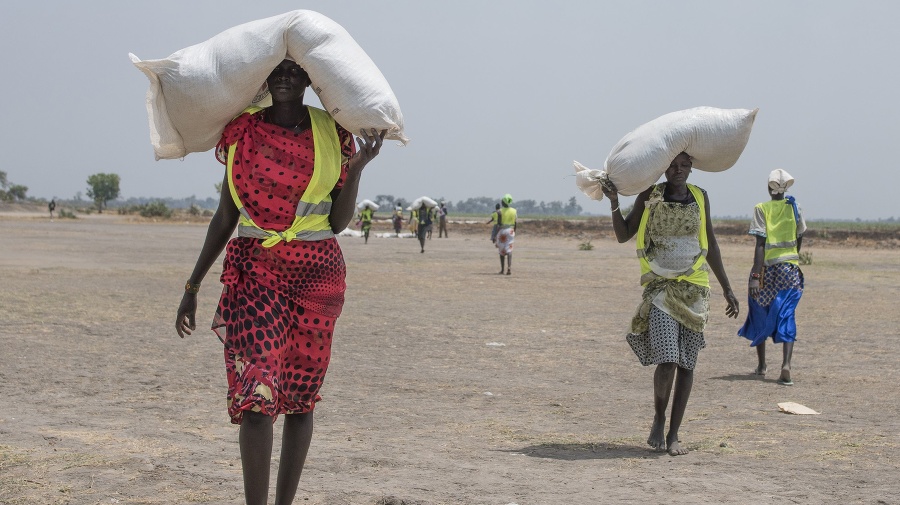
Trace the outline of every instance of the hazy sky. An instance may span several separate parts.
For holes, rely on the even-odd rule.
[[[0,167],[12,182],[28,186],[30,196],[68,198],[85,191],[88,174],[113,171],[121,176],[122,196],[215,197],[213,186],[224,171],[211,152],[190,154],[183,160],[154,161],[145,106],[148,79],[128,61],[129,51],[144,59],[160,59],[237,24],[301,8],[319,11],[344,26],[377,64],[399,99],[411,143],[404,148],[390,143],[364,173],[359,199],[385,194],[411,199],[424,195],[452,200],[511,193],[515,199],[568,200],[573,194],[588,212],[609,214],[608,202],[591,202],[574,187],[572,160],[599,169],[613,145],[628,131],[664,113],[697,106],[760,109],[750,141],[739,163],[723,173],[694,172],[690,181],[708,190],[715,216],[748,216],[754,204],[767,198],[765,183],[770,170],[781,167],[797,178],[792,192],[810,219],[900,217],[898,170],[890,167],[900,135],[899,1],[548,1],[430,0],[265,2],[159,0],[153,1],[17,2],[5,5],[0,21],[3,75],[0,91],[5,100],[0,142],[4,156]]]

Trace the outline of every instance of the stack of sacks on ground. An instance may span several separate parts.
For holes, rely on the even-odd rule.
[[[710,107],[698,107],[664,115],[641,126],[626,135],[613,147],[604,164],[604,170],[592,170],[575,161],[576,183],[580,190],[592,199],[601,200],[603,196],[601,186],[610,180],[621,194],[627,196],[635,195],[643,191],[659,180],[675,157],[684,151],[693,159],[693,168],[704,171],[717,172],[726,170],[735,164],[746,146],[758,109],[722,109]]]
[[[192,152],[203,152],[215,147],[227,123],[251,105],[267,106],[271,102],[264,82],[273,69],[286,58],[293,60],[308,72],[315,92],[326,109],[343,128],[356,135],[363,129],[387,130],[386,138],[398,140],[405,144],[408,140],[403,133],[403,119],[396,97],[381,72],[345,29],[324,15],[309,10],[297,10],[280,15],[243,24],[227,30],[204,42],[181,50],[164,59],[142,61],[131,53],[131,60],[150,80],[147,101],[152,143],[157,159],[181,158]]]

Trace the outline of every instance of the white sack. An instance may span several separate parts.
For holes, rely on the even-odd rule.
[[[147,101],[151,140],[157,159],[181,158],[189,153],[207,151],[216,145],[227,123],[249,106],[269,99],[263,84],[272,70],[288,56],[306,70],[312,82],[311,87],[337,122],[355,136],[363,129],[388,130],[386,138],[409,142],[403,133],[403,118],[396,98],[387,81],[369,57],[340,25],[323,15],[309,10],[296,10],[284,14],[243,24],[227,30],[202,43],[177,51],[166,59],[141,61],[136,55],[129,54],[132,61],[150,80]]]
[[[436,201],[426,196],[422,196],[413,201],[410,207],[412,209],[418,209],[424,205],[425,207],[429,208],[433,208],[438,205]]]
[[[370,200],[366,199],[364,200],[363,200],[357,204],[357,208],[361,210],[368,208],[369,208],[374,211],[376,211],[379,207],[380,206],[376,204]]]
[[[602,199],[601,182],[607,179],[615,185],[619,194],[628,196],[638,194],[659,180],[675,157],[683,151],[693,158],[693,168],[704,171],[717,172],[726,170],[736,163],[747,143],[758,109],[722,109],[711,107],[698,107],[667,114],[644,124],[626,135],[612,149],[605,162],[603,171],[589,169],[575,161],[576,185],[589,197],[596,200]]]

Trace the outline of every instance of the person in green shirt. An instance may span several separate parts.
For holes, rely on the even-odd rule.
[[[516,228],[517,224],[517,212],[515,208],[511,207],[512,199],[511,194],[506,194],[501,201],[501,208],[497,211],[498,217],[498,229],[496,237],[495,244],[499,251],[501,267],[499,274],[503,274],[505,269],[506,275],[511,275],[512,254]]]
[[[359,215],[359,219],[361,223],[361,228],[364,238],[366,245],[368,240],[371,228],[374,211],[370,207],[366,207],[361,210]]]

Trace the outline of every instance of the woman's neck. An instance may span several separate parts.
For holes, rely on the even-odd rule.
[[[301,100],[286,102],[276,102],[266,109],[266,122],[287,128],[296,128],[303,124],[308,116],[308,112],[306,107]]]
[[[664,194],[670,198],[676,200],[684,200],[688,197],[689,191],[686,184],[675,184],[667,182],[665,187]]]

